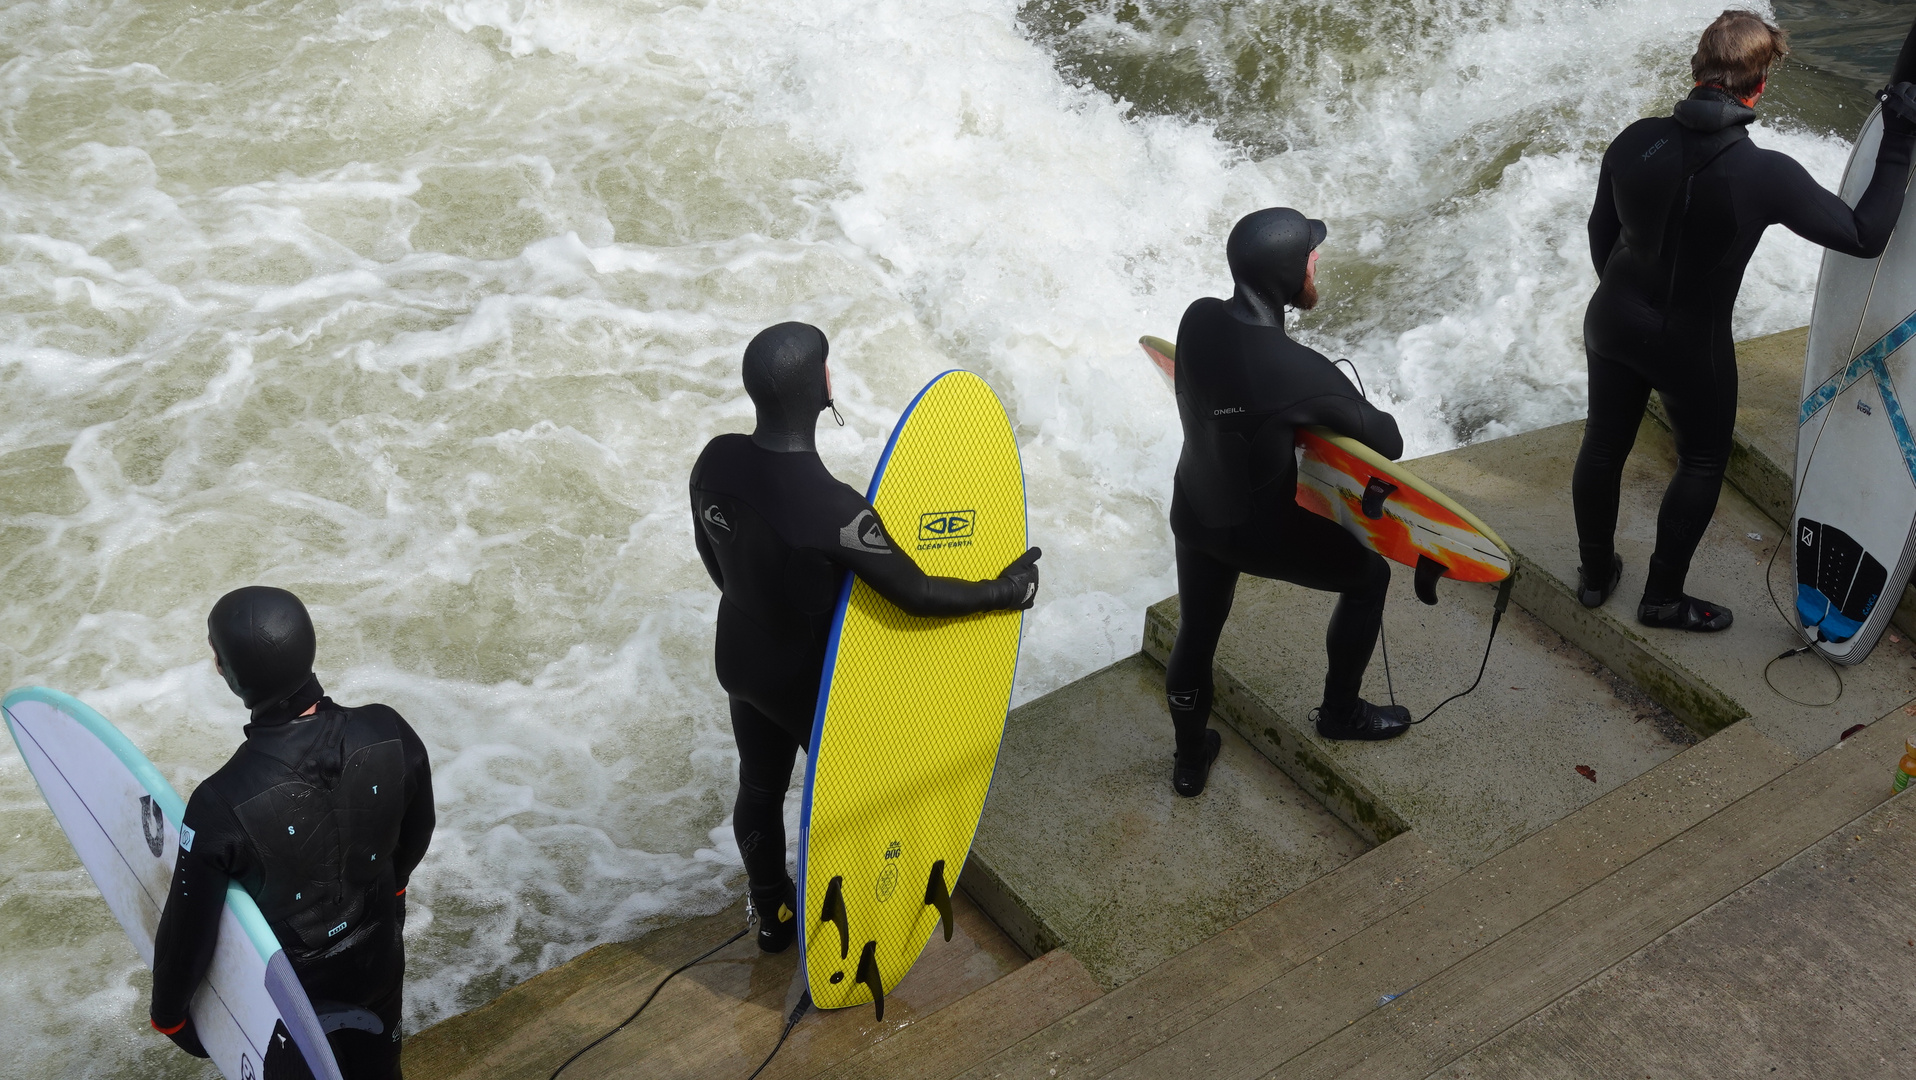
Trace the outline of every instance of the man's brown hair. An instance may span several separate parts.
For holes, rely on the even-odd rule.
[[[1703,33],[1691,62],[1693,76],[1699,84],[1717,86],[1740,98],[1752,97],[1764,84],[1769,70],[1788,55],[1788,34],[1751,11],[1732,9],[1723,12]]]

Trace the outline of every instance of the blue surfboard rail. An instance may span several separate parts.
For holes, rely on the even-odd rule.
[[[225,901],[267,969],[264,987],[316,1076],[337,1079],[340,1074],[317,1017],[277,939],[252,897],[236,882],[229,882]],[[13,729],[12,708],[20,702],[32,701],[50,705],[79,722],[124,764],[178,833],[183,827],[185,801],[152,763],[125,734],[95,710],[74,696],[45,687],[29,686],[13,690],[0,700],[0,709],[6,710],[9,733],[24,758]]]

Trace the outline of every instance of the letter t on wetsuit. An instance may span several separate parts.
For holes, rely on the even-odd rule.
[[[1387,563],[1341,527],[1296,504],[1295,430],[1299,425],[1322,425],[1396,459],[1404,449],[1394,419],[1369,404],[1325,356],[1287,337],[1282,310],[1288,302],[1314,303],[1306,288],[1309,254],[1325,236],[1324,226],[1287,207],[1257,211],[1237,223],[1226,246],[1236,291],[1231,302],[1203,297],[1188,307],[1178,330],[1175,384],[1185,440],[1177,468],[1170,519],[1176,543],[1181,623],[1166,675],[1167,697],[1178,743],[1172,785],[1183,796],[1202,792],[1219,737],[1206,726],[1213,699],[1212,664],[1240,572],[1340,593],[1326,636],[1329,665],[1317,730],[1329,738],[1380,739],[1407,731],[1408,711],[1365,703],[1357,693],[1378,634],[1390,575]]]
[[[719,435],[704,448],[690,476],[690,493],[696,546],[712,580],[721,590],[714,661],[718,680],[727,692],[740,760],[740,789],[733,816],[735,833],[760,921],[760,947],[775,953],[791,942],[798,902],[785,866],[784,801],[799,747],[808,748],[833,612],[846,572],[854,573],[890,602],[914,616],[948,616],[1032,606],[1038,582],[1035,547],[991,581],[975,582],[926,575],[892,540],[871,503],[829,473],[814,448],[817,414],[831,406],[826,369],[828,345],[823,332],[803,323],[783,323],[760,332],[745,350],[742,377],[758,413],[755,433]]]

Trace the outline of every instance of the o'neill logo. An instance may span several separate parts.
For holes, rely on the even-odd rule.
[[[921,542],[947,541],[972,538],[975,525],[976,510],[956,510],[921,514],[918,538]]]

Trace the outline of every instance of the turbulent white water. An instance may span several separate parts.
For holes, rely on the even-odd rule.
[[[751,425],[736,371],[742,344],[767,323],[802,318],[827,330],[845,428],[822,432],[827,464],[861,487],[899,409],[930,375],[956,364],[980,370],[1006,399],[1023,445],[1046,589],[1027,626],[1021,701],[1137,649],[1144,606],[1174,590],[1164,510],[1178,441],[1173,405],[1133,345],[1140,332],[1168,334],[1192,297],[1229,292],[1221,239],[1242,212],[1286,202],[1328,220],[1320,308],[1303,325],[1325,351],[1350,356],[1401,417],[1415,454],[1579,416],[1584,389],[1579,320],[1593,282],[1583,231],[1601,149],[1622,125],[1681,96],[1693,38],[1722,0],[1312,1],[1276,9],[1242,3],[1064,7],[989,0],[717,0],[699,7],[609,0],[375,0],[224,6],[15,2],[0,14],[0,684],[46,683],[79,694],[121,724],[183,791],[226,759],[244,721],[204,648],[204,612],[228,588],[270,582],[305,596],[320,628],[319,674],[341,701],[392,703],[417,726],[433,754],[441,828],[410,892],[408,1029],[470,1006],[588,946],[728,904],[743,884],[728,825],[734,755],[708,653],[716,598],[693,553],[683,481],[705,439]],[[17,756],[0,754],[0,1072],[10,1076],[201,1075],[143,1026],[146,977],[60,836]],[[1817,263],[1808,245],[1774,231],[1755,259],[1737,316],[1742,336],[1803,324]],[[1784,117],[1754,133],[1833,184],[1846,146]],[[1120,60],[1173,57],[1169,84],[1147,70],[1127,89]],[[1244,79],[1243,40],[1260,41],[1263,74]]]

